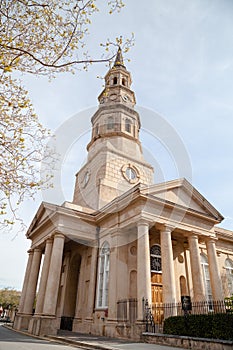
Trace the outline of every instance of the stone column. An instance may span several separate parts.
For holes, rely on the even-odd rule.
[[[56,312],[56,308],[59,289],[60,278],[62,263],[63,252],[65,237],[61,234],[55,234],[53,244],[50,264],[45,295],[43,313],[44,314],[52,316],[55,316]]]
[[[88,301],[86,318],[91,320],[93,315],[94,303],[95,299],[96,281],[97,260],[97,258],[98,248],[94,246],[93,248],[92,246],[91,266],[90,269],[90,277],[89,292]]]
[[[27,288],[26,293],[23,310],[23,313],[28,314],[32,314],[33,310],[33,306],[36,294],[36,290],[37,286],[39,272],[42,253],[41,249],[35,248],[33,251],[32,263],[31,264],[30,274],[28,280],[28,284]]]
[[[21,313],[23,312],[24,305],[28,284],[31,268],[33,256],[33,251],[31,248],[28,252],[29,256],[28,255],[28,260],[25,275],[24,280],[21,297],[20,299],[19,310],[18,312]]]
[[[171,236],[171,229],[170,227],[166,227],[160,231],[161,254],[162,262],[162,271],[163,293],[163,302],[166,303],[175,303],[176,301],[176,293],[175,276],[174,269],[173,252]]]
[[[143,298],[148,300],[149,305],[151,305],[151,283],[150,260],[150,255],[149,232],[149,227],[148,223],[144,222],[139,222],[137,225],[138,234],[137,241],[137,276],[138,296],[137,294],[138,300],[138,321],[142,321],[144,317],[143,302]]]
[[[190,258],[191,268],[193,287],[193,291],[194,301],[202,301],[206,299],[203,279],[201,267],[200,254],[198,243],[198,236],[194,234],[188,237],[188,238],[190,253]]]
[[[214,239],[208,239],[206,242],[207,252],[208,256],[209,268],[211,285],[213,300],[223,300],[223,296],[222,283],[219,269],[217,259],[215,241]]]
[[[59,303],[57,308],[56,315],[57,317],[61,317],[66,314],[66,310],[65,306],[67,305],[65,302],[66,295],[67,289],[67,278],[70,267],[70,264],[71,252],[69,251],[65,253],[65,254],[62,265],[63,265],[64,269],[61,273],[61,281],[60,285],[61,289],[61,293]]]
[[[79,323],[82,321],[83,315],[84,292],[85,286],[85,275],[86,259],[86,255],[87,249],[84,248],[83,252],[82,252],[80,268],[79,280],[78,284],[76,301],[75,314],[75,323]]]
[[[46,286],[48,278],[49,268],[51,256],[52,248],[52,239],[47,239],[46,242],[44,258],[43,266],[41,274],[39,289],[37,298],[35,314],[41,314],[43,311],[44,300],[46,288]]]

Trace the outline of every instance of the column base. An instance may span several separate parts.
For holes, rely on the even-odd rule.
[[[27,329],[28,333],[39,336],[52,335],[57,335],[57,333],[60,328],[60,318],[53,316],[39,315],[35,315],[29,319],[27,319],[28,323],[27,324]],[[17,328],[20,326],[20,322],[17,321],[17,325],[16,325],[15,329],[22,330],[22,326],[23,326],[22,320],[20,320],[21,322],[21,328]],[[23,319],[24,323],[25,325],[25,319]]]
[[[31,317],[32,319],[32,314],[17,313],[15,317],[14,324],[13,323],[13,328],[17,330],[23,330],[27,331],[28,329],[29,324]]]

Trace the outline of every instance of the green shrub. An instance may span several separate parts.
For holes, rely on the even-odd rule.
[[[201,315],[188,315],[187,317],[181,316],[175,316],[165,319],[164,326],[164,333],[166,334],[181,335],[195,337],[215,339],[233,340],[233,314],[205,314]]]

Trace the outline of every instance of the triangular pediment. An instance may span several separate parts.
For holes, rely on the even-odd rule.
[[[141,190],[141,193],[145,194],[150,197],[153,197],[172,204],[175,206],[179,206],[184,207],[196,212],[212,217],[219,222],[223,220],[223,216],[209,203],[207,199],[203,196],[185,179],[179,179],[170,181],[150,186],[148,188]]]
[[[56,209],[56,205],[50,204],[51,203],[42,202],[29,227],[27,231],[27,235],[29,235],[35,228],[39,226],[54,213]]]

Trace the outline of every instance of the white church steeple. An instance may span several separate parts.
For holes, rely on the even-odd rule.
[[[113,67],[108,71],[105,77],[105,86],[98,98],[99,102],[99,108],[92,119],[92,139],[87,147],[88,151],[90,147],[96,139],[117,135],[138,140],[140,125],[140,119],[138,113],[133,109],[136,102],[134,92],[130,89],[132,81],[131,76],[124,65],[122,55],[121,48],[119,48]]]
[[[149,185],[153,183],[153,168],[144,159],[142,152],[141,144],[139,140],[139,131],[141,126],[139,114],[134,109],[136,101],[134,93],[131,89],[132,79],[124,64],[121,49],[119,47],[114,64],[105,75],[105,86],[98,98],[99,102],[98,109],[91,119],[92,125],[92,135],[90,143],[87,146],[88,154],[88,158],[86,163],[76,176],[76,182],[73,202],[79,205],[95,209],[99,209],[138,183]]]

